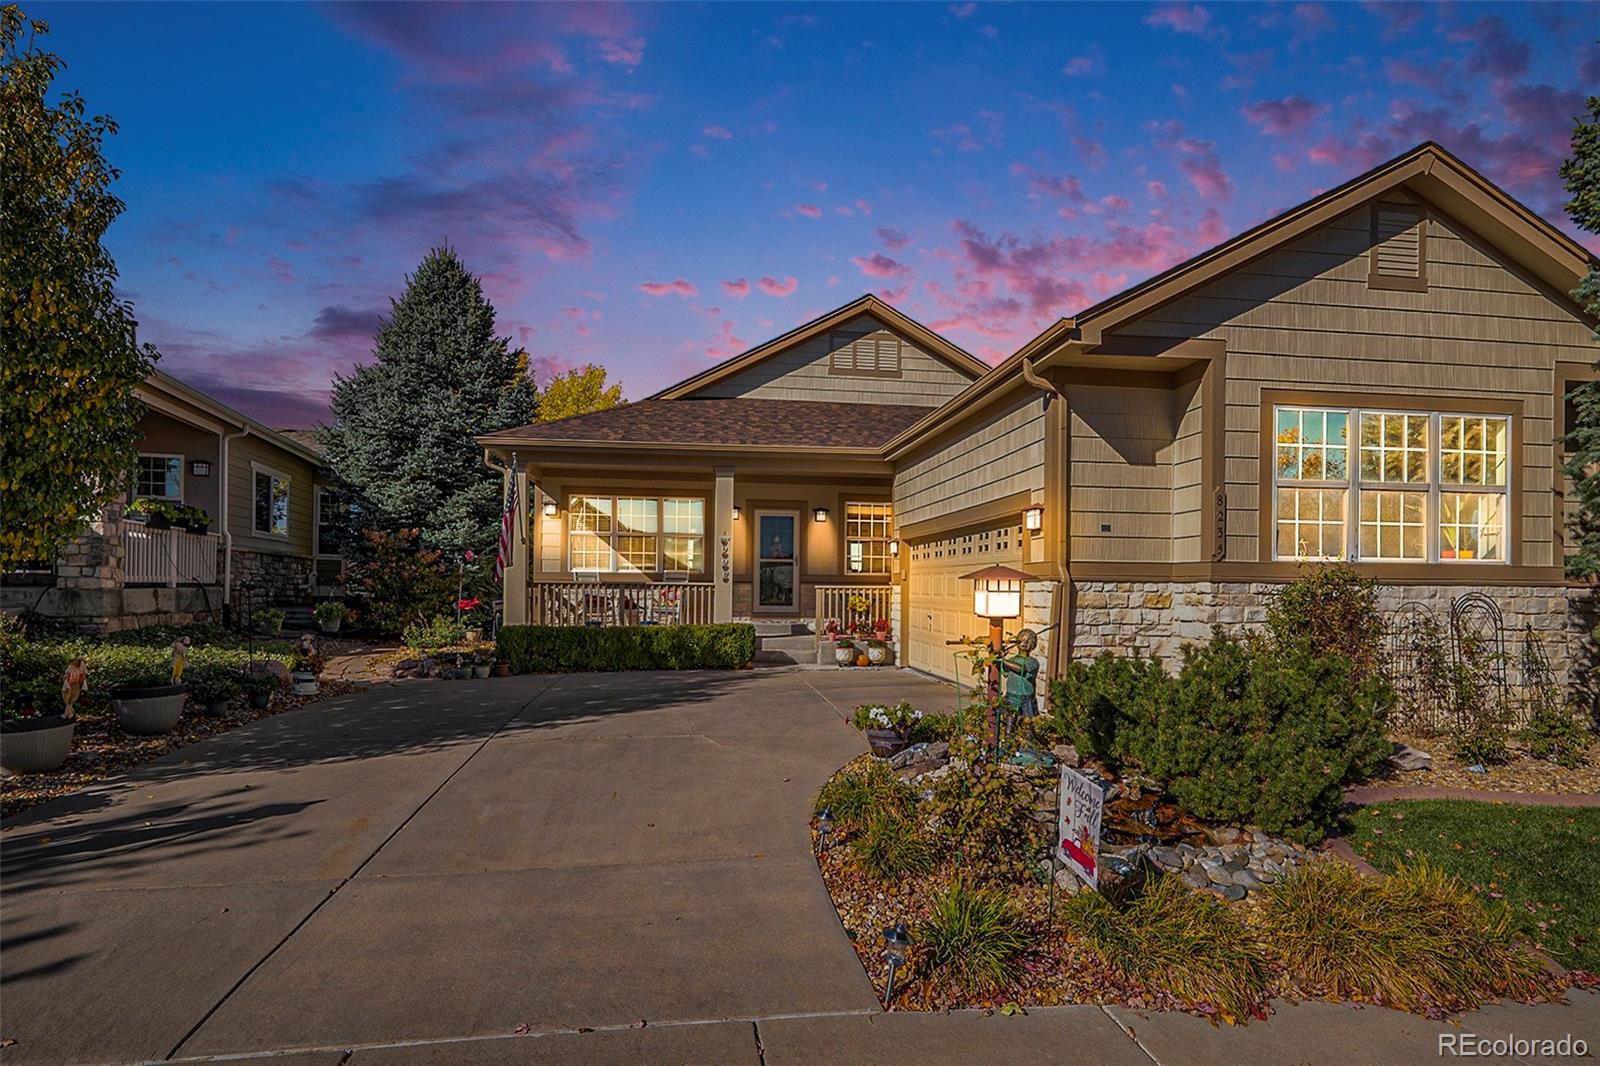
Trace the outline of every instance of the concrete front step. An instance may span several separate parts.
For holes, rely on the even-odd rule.
[[[816,638],[809,634],[803,635],[758,637],[758,646],[763,650],[788,652],[809,657],[814,656],[817,646]]]
[[[811,634],[810,624],[804,622],[791,620],[771,621],[753,621],[758,638],[793,636]]]

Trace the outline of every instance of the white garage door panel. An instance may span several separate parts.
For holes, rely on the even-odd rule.
[[[911,667],[950,680],[971,684],[970,662],[954,658],[959,648],[946,643],[960,637],[987,637],[987,621],[972,614],[972,583],[959,580],[961,575],[995,564],[1021,566],[1021,529],[1015,526],[1004,526],[911,545],[907,619],[909,654],[906,661]]]

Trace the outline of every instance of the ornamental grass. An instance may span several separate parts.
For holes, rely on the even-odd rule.
[[[926,917],[918,924],[914,937],[923,952],[928,980],[935,986],[951,992],[984,995],[995,993],[1014,984],[1019,975],[1021,957],[1034,940],[1018,907],[1003,889],[974,887],[958,879],[932,898]]]
[[[908,816],[916,804],[916,793],[898,778],[883,761],[870,759],[852,768],[847,768],[837,774],[824,785],[816,797],[816,809],[829,808],[836,822],[853,827],[864,826],[873,812],[886,811]]]
[[[875,880],[887,882],[898,882],[912,876],[927,874],[933,871],[938,857],[934,842],[928,838],[914,819],[897,810],[879,809],[870,814],[861,833],[850,841],[851,854],[862,871]]]
[[[1554,994],[1540,959],[1517,941],[1508,909],[1500,902],[1481,898],[1455,877],[1426,862],[1399,866],[1388,878],[1370,878],[1340,860],[1323,859],[1306,865],[1282,882],[1266,887],[1256,922],[1262,945],[1292,984],[1304,990],[1431,1015],[1475,1008],[1492,997],[1549,998]]]

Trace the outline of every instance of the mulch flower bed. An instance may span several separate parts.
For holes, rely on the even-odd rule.
[[[1586,763],[1571,770],[1548,760],[1536,759],[1517,752],[1509,762],[1484,766],[1484,772],[1470,772],[1466,763],[1451,753],[1451,738],[1443,735],[1425,736],[1396,734],[1391,738],[1432,755],[1431,768],[1404,772],[1388,767],[1367,784],[1382,782],[1398,786],[1455,787],[1499,792],[1565,794],[1600,794],[1600,744],[1591,745]]]
[[[6,774],[0,781],[0,816],[9,817],[36,805],[69,794],[135,766],[151,762],[175,750],[263,718],[290,711],[327,698],[365,690],[363,686],[343,681],[322,679],[317,696],[296,696],[286,689],[275,694],[268,708],[257,709],[241,699],[222,718],[205,717],[190,703],[174,732],[153,736],[137,736],[122,732],[112,711],[79,715],[68,761],[58,770],[34,774]]]

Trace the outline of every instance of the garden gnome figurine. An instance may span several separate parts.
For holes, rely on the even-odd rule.
[[[1038,637],[1034,630],[1024,627],[1017,634],[1015,640],[1018,652],[1001,660],[1000,665],[1004,679],[1004,699],[1012,714],[1021,717],[1032,717],[1038,714],[1036,687],[1039,662],[1031,653],[1038,646]]]
[[[70,661],[63,675],[61,694],[63,706],[63,717],[69,720],[75,718],[75,703],[88,686],[88,677],[84,661],[80,656]]]
[[[187,662],[187,654],[192,640],[187,636],[182,636],[177,639],[172,646],[171,684],[180,684]]]

